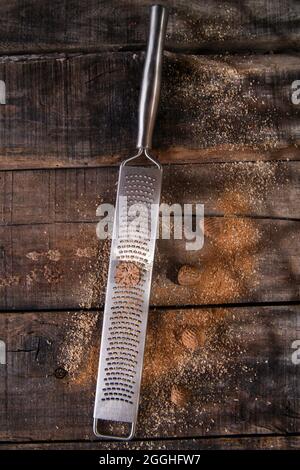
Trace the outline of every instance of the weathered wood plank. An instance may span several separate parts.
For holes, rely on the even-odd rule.
[[[223,438],[209,437],[194,439],[195,438],[185,439],[134,441],[125,443],[123,442],[117,442],[94,441],[80,442],[76,441],[72,442],[58,443],[12,443],[0,444],[0,450],[97,450],[193,450],[197,451],[210,450],[300,450],[300,437],[296,436],[274,437],[275,436],[265,437],[244,437],[227,437]]]
[[[168,204],[191,204],[202,203],[205,207],[205,214],[213,216],[237,216],[300,219],[300,163],[296,161],[284,162],[239,162],[175,165],[164,165],[161,201]],[[0,225],[12,225],[47,224],[73,222],[97,222],[96,209],[100,203],[115,203],[118,173],[118,167],[95,168],[10,171],[0,171]]]
[[[207,241],[201,251],[186,251],[185,240],[159,240],[155,263],[152,288],[151,304],[156,306],[171,305],[194,305],[230,303],[294,301],[299,300],[299,259],[300,253],[299,222],[276,220],[240,218],[206,218]],[[108,243],[97,242],[94,223],[58,223],[47,225],[27,225],[0,227],[2,253],[1,266],[1,309],[26,309],[87,308],[103,306],[109,253]],[[178,269],[184,265],[191,265],[200,269],[201,274],[199,282],[193,287],[180,286],[177,281]]]
[[[148,20],[148,6],[152,1],[146,0],[141,3],[136,0],[132,1],[104,0],[100,1],[92,0],[73,0],[64,5],[57,1],[24,1],[15,0],[1,4],[0,11],[1,25],[0,50],[6,53],[37,50],[63,50],[118,49],[132,47],[139,47],[145,43]],[[199,50],[239,50],[244,49],[268,51],[299,47],[299,23],[300,13],[298,1],[293,0],[274,0],[271,6],[267,0],[261,0],[238,2],[225,2],[214,0],[202,4],[194,0],[187,3],[182,0],[168,0],[162,2],[171,8],[168,32],[167,47],[174,49]]]
[[[7,104],[0,107],[0,169],[15,168],[77,167],[115,164],[134,151],[136,135],[138,98],[143,59],[143,54],[121,53],[4,57],[0,59],[0,78],[5,80],[7,88]],[[162,95],[154,145],[162,162],[190,162],[299,159],[299,106],[292,104],[291,98],[293,81],[299,78],[300,68],[300,59],[298,55],[240,56],[199,56],[177,55],[167,53],[165,59]]]
[[[169,203],[203,203],[205,208],[205,242],[202,250],[187,252],[185,240],[159,240],[155,266],[151,305],[190,305],[250,302],[299,300],[299,203],[299,162],[256,162],[166,167],[162,200]],[[51,170],[2,172],[0,176],[1,183],[0,201],[1,213],[0,238],[1,242],[0,275],[0,309],[88,308],[103,306],[109,253],[108,242],[98,242],[95,231],[97,219],[95,215],[97,205],[102,202],[114,202],[117,169],[91,169]],[[201,269],[200,283],[193,287],[180,286],[177,281],[177,272],[185,263]]]
[[[299,408],[300,404],[300,378],[297,365],[292,362],[293,342],[299,338],[300,326],[299,308],[283,306],[254,308],[173,310],[150,312],[137,438],[181,437],[209,435],[293,433],[300,432]],[[0,366],[1,384],[0,439],[10,441],[92,439],[92,409],[94,396],[101,318],[96,312],[74,313],[39,312],[19,314],[9,313],[0,315],[0,335],[7,345],[7,366]],[[194,350],[186,338],[187,331],[192,331],[198,348]],[[180,393],[181,399],[174,399],[174,386]]]

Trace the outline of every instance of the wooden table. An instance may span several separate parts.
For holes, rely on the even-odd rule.
[[[159,158],[164,165],[163,202],[205,204],[205,245],[201,251],[186,251],[184,241],[160,240],[157,247],[138,427],[134,442],[127,444],[97,442],[92,433],[92,416],[109,247],[107,242],[98,242],[95,233],[97,207],[101,202],[114,202],[118,163],[134,150],[137,122],[137,104],[147,30],[149,1],[73,0],[69,2],[13,0],[0,5],[0,78],[6,85],[6,105],[0,105],[0,309],[0,339],[6,343],[6,365],[0,365],[0,448],[54,448],[105,449],[122,448],[165,449],[300,448],[300,337],[300,230],[300,105],[292,102],[292,83],[300,78],[300,4],[293,0],[229,2],[165,1],[171,8],[163,76],[163,88],[154,145]],[[179,268],[186,265],[199,269],[200,282],[192,288],[180,285],[177,278]]]

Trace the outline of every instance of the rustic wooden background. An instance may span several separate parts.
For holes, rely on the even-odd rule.
[[[300,340],[300,231],[300,107],[291,102],[291,83],[300,77],[300,3],[295,0],[193,1],[171,0],[164,2],[171,8],[164,64],[162,97],[155,136],[155,149],[164,166],[163,201],[205,203],[205,246],[200,252],[186,252],[183,241],[159,241],[157,249],[138,428],[135,440],[130,445],[98,442],[92,434],[92,415],[109,246],[105,241],[99,244],[95,236],[96,208],[101,201],[114,202],[118,163],[135,149],[138,97],[148,22],[148,1],[126,0],[12,0],[0,3],[0,79],[6,82],[6,104],[0,106],[0,337],[7,345],[7,365],[0,365],[0,448],[76,448],[85,449],[142,448],[147,449],[300,448],[300,366],[291,362],[296,340]],[[199,268],[200,283],[191,287],[179,285],[176,274],[183,264]]]

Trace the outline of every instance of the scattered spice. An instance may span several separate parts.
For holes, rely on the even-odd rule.
[[[161,433],[167,426],[175,426],[183,433],[187,430],[187,426],[195,426],[199,429],[205,424],[205,431],[209,430],[215,424],[208,418],[214,414],[214,409],[218,410],[220,405],[225,406],[227,399],[231,402],[240,397],[242,393],[249,393],[256,376],[249,349],[255,339],[256,329],[249,326],[254,322],[259,321],[259,313],[254,311],[249,315],[235,317],[235,310],[219,309],[191,309],[185,310],[160,311],[150,315],[147,336],[143,374],[140,413],[143,417],[143,425],[155,432]],[[187,348],[183,343],[184,331],[203,332],[203,340],[206,347],[200,347],[195,350]],[[183,390],[187,393],[184,400],[180,401],[180,397]]]
[[[0,288],[11,287],[19,285],[20,281],[20,276],[16,275],[11,275],[13,276],[1,277],[0,280]]]
[[[61,254],[59,250],[56,249],[52,249],[45,252],[38,252],[36,251],[28,252],[26,255],[27,258],[33,261],[37,261],[41,258],[48,258],[50,261],[57,262],[61,259]]]
[[[238,162],[222,163],[217,165],[217,170],[213,179],[213,183],[217,189],[218,197],[216,203],[216,208],[220,210],[225,216],[231,216],[256,213],[269,202],[270,192],[281,189],[285,176],[286,166],[279,162],[270,162],[259,161],[255,162]]]
[[[93,333],[95,330],[98,319],[98,313],[82,312],[77,312],[73,314],[69,313],[67,314],[71,316],[67,322],[66,330],[66,334],[61,347],[57,355],[57,360],[60,367],[66,370],[71,377],[78,371],[84,361],[84,369],[88,366],[89,360],[88,362],[89,351]]]
[[[105,297],[105,292],[107,281],[111,240],[105,239],[94,248],[95,252],[95,256],[92,258],[87,258],[87,263],[82,266],[79,283],[81,287],[81,295],[80,308],[97,308],[104,305]],[[91,236],[82,231],[82,237],[83,241],[90,242],[91,240]]]
[[[244,150],[248,145],[252,151],[261,149],[265,151],[277,148],[280,142],[278,116],[280,116],[270,90],[270,99],[267,95],[263,100],[258,90],[271,86],[257,72],[255,66],[247,56],[245,65],[241,56],[238,61],[233,57],[222,55],[216,55],[212,57],[199,57],[192,55],[176,57],[172,54],[167,54],[164,68],[165,80],[169,86],[162,89],[162,106],[167,110],[177,109],[179,122],[176,128],[177,140],[186,141],[186,126],[181,123],[189,123],[189,147],[203,149]],[[262,102],[265,111],[261,110]]]
[[[29,272],[26,276],[26,286],[28,287],[32,285],[37,281],[38,277],[39,270],[38,269],[34,269],[30,271]]]
[[[40,255],[41,254],[35,251],[33,251],[28,253],[27,252],[26,257],[29,259],[33,261],[37,261],[39,259]]]
[[[77,248],[76,252],[76,256],[82,258],[91,258],[95,257],[97,253],[95,248],[91,247],[87,247],[83,248]]]
[[[43,274],[46,281],[50,284],[57,284],[60,280],[62,276],[62,275],[61,271],[57,268],[53,267],[49,267],[48,265],[44,265],[43,270]]]
[[[172,29],[167,34],[167,40],[188,46],[190,43],[201,44],[206,41],[209,42],[222,42],[226,40],[233,40],[246,34],[248,37],[253,35],[249,29],[245,30],[240,21],[241,13],[239,6],[228,2],[222,2],[222,8],[214,12],[213,18],[206,13],[203,15],[199,15],[199,4],[190,2],[188,12],[183,4],[178,3],[171,13],[175,23]]]
[[[59,250],[48,250],[48,253],[47,251],[46,255],[50,261],[57,262],[61,259],[61,254]]]

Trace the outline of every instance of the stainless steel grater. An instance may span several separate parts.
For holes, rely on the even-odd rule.
[[[152,138],[159,98],[163,49],[168,17],[167,10],[159,5],[153,5],[151,9],[150,31],[144,68],[139,107],[139,124],[137,144],[138,153],[121,164],[119,178],[106,296],[94,414],[94,432],[97,437],[128,440],[133,437],[137,418],[148,312],[154,254],[158,221],[162,174],[162,167],[149,153],[152,143]],[[148,165],[132,165],[132,160],[147,158]],[[127,430],[117,434],[112,428],[122,423]],[[102,427],[109,428],[108,432],[101,431]]]

